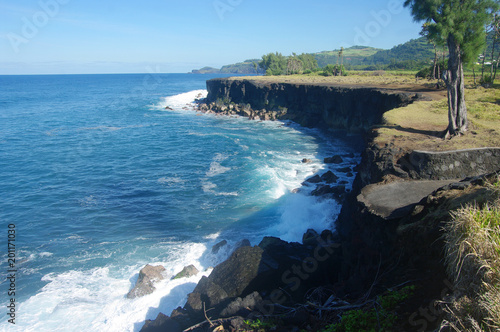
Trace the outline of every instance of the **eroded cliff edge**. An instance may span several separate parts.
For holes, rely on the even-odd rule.
[[[207,101],[222,105],[231,103],[243,105],[250,105],[251,109],[245,115],[257,117],[264,119],[274,119],[291,120],[303,126],[336,129],[343,129],[355,132],[366,132],[375,124],[381,123],[383,113],[391,109],[409,104],[417,100],[422,100],[428,97],[420,93],[355,86],[340,86],[328,84],[275,83],[258,80],[228,78],[230,79],[214,79],[207,81],[207,88],[208,92]]]
[[[337,235],[325,233],[304,237],[304,244],[288,244],[278,239],[265,238],[259,246],[240,248],[225,262],[216,267],[211,276],[203,279],[189,297],[185,307],[176,309],[169,317],[162,316],[147,325],[144,331],[163,330],[169,326],[178,331],[205,319],[205,305],[212,309],[211,318],[222,318],[221,323],[225,328],[238,325],[231,316],[250,318],[265,316],[269,311],[278,312],[284,331],[293,326],[308,327],[313,330],[322,324],[317,319],[317,308],[310,304],[329,306],[326,310],[334,313],[332,301],[340,303],[360,303],[391,288],[410,283],[417,285],[418,293],[400,310],[396,330],[430,330],[438,326],[443,313],[434,304],[452,291],[452,286],[445,273],[443,263],[442,225],[450,219],[449,212],[470,201],[485,203],[492,197],[484,188],[484,174],[499,170],[500,148],[477,149],[440,153],[407,150],[392,144],[380,146],[373,142],[372,126],[381,125],[384,112],[430,97],[420,92],[358,86],[342,86],[327,84],[278,83],[245,79],[215,79],[207,82],[208,96],[206,101],[200,105],[200,111],[230,115],[243,115],[253,119],[276,119],[291,120],[304,126],[366,133],[366,148],[362,155],[353,190],[345,202],[337,222]],[[388,212],[370,197],[389,197],[389,201],[399,199],[403,202]],[[316,299],[311,297],[311,289],[320,290]],[[207,320],[200,330],[210,327],[213,323]]]

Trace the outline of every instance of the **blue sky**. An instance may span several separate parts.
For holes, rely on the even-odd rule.
[[[264,54],[277,51],[283,54],[315,52],[362,44],[369,46],[387,49],[419,36],[420,24],[413,22],[408,9],[402,7],[403,0],[355,0],[349,1],[327,0],[266,0],[145,0],[141,1],[79,0],[28,0],[22,1],[0,0],[0,74],[39,74],[185,72],[205,66],[211,66],[219,68],[223,65],[260,57]]]

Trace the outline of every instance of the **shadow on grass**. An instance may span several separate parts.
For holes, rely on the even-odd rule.
[[[403,127],[399,125],[380,125],[382,126],[377,126],[377,128],[382,128],[391,129],[403,132],[428,136],[438,138],[444,138],[446,130],[437,131],[433,130],[426,130],[418,129],[407,127]]]

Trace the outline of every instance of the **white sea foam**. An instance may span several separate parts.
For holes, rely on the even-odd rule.
[[[219,162],[213,161],[210,165],[210,167],[206,174],[207,177],[213,177],[218,175],[223,174],[231,170],[231,168],[222,166]]]
[[[316,197],[300,194],[294,194],[286,197],[284,203],[280,209],[281,216],[278,223],[268,228],[267,232],[271,235],[276,236],[286,241],[301,242],[303,234],[309,229],[313,229],[319,231],[333,227],[333,221],[332,216],[337,215],[340,211],[340,206],[334,200],[328,199],[319,199]]]
[[[218,186],[215,184],[211,182],[207,181],[202,181],[202,188],[203,192],[212,194],[218,196],[237,196],[239,195],[238,192],[219,192],[215,190]]]
[[[231,170],[231,167],[226,167],[221,165],[220,163],[228,159],[230,157],[226,155],[221,153],[216,153],[210,165],[209,169],[206,174],[207,177],[212,177],[223,174]]]
[[[184,184],[185,182],[184,180],[178,177],[163,177],[159,179],[158,178],[157,182],[164,185],[171,186],[176,186]]]
[[[137,279],[138,272],[142,265],[133,265],[117,267],[98,267],[87,270],[72,270],[61,273],[49,273],[41,279],[47,283],[38,293],[20,304],[18,311],[22,318],[16,322],[16,327],[21,331],[107,331],[138,331],[146,319],[155,319],[159,312],[169,313],[178,306],[182,306],[186,299],[187,294],[192,291],[201,277],[210,275],[211,270],[207,270],[194,277],[174,280],[170,280],[171,276],[178,272],[186,265],[193,264],[200,270],[204,271],[204,266],[200,263],[200,259],[207,249],[204,244],[194,243],[172,246],[172,250],[178,249],[168,262],[151,262],[152,265],[165,265],[167,278],[155,284],[156,289],[152,294],[134,299],[127,299],[126,295]],[[3,326],[0,330],[7,331]]]
[[[218,233],[209,234],[211,235],[204,236],[204,239],[214,240],[218,238],[220,236],[220,232],[216,232]]]
[[[157,105],[152,106],[155,109],[166,109],[168,106],[168,110],[172,111],[181,111],[186,108],[192,110],[194,105],[193,102],[197,99],[205,98],[207,95],[207,90],[194,90],[192,91],[172,96],[166,97]]]

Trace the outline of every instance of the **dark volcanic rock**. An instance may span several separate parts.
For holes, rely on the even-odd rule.
[[[353,170],[349,167],[343,167],[336,170],[342,173],[351,173],[352,171]]]
[[[140,270],[138,279],[134,288],[127,294],[127,298],[133,298],[140,297],[145,295],[150,294],[155,290],[154,283],[165,278],[162,274],[166,269],[162,266],[152,266],[148,264],[144,268]]]
[[[345,186],[343,185],[332,186],[326,185],[318,185],[316,189],[312,191],[311,195],[316,196],[320,196],[329,194],[333,194],[334,196],[338,198],[342,195],[345,194]]]
[[[191,317],[203,318],[203,303],[210,312],[213,317],[240,313],[241,305],[255,305],[262,298],[271,294],[276,298],[286,299],[286,294],[279,289],[290,287],[294,291],[289,294],[293,297],[301,298],[315,279],[316,274],[324,276],[329,274],[320,273],[321,269],[317,266],[318,262],[314,260],[314,249],[298,243],[289,243],[275,237],[265,237],[257,247],[242,247],[238,249],[225,261],[215,267],[209,277],[203,277],[192,293],[188,295],[188,300],[185,307],[188,311]],[[309,274],[303,283],[300,279],[292,278],[291,271],[297,272],[304,266]],[[328,260],[338,256],[329,253],[324,260]],[[329,262],[328,267],[328,271],[335,271],[334,265]],[[320,239],[319,235],[315,232],[309,232],[310,236]],[[308,264],[313,264],[315,269],[310,269]],[[299,279],[300,281],[300,289],[296,284]],[[283,277],[291,274],[288,279]],[[316,243],[323,240],[317,240],[312,243]]]
[[[329,164],[339,164],[343,162],[342,156],[336,155],[335,156],[326,158],[324,158],[324,163]]]
[[[310,183],[319,183],[323,181],[319,175],[316,175],[312,177],[307,179],[305,182]]]
[[[221,312],[221,317],[230,317],[236,315],[241,315],[245,316],[255,308],[262,300],[262,298],[258,292],[254,292],[243,298],[238,297],[233,301],[225,308]]]
[[[254,110],[264,110],[259,113],[259,118],[264,118],[266,113],[273,119],[291,120],[307,127],[327,127],[333,129],[343,129],[360,132],[367,131],[375,124],[381,124],[383,113],[391,109],[407,105],[421,98],[414,93],[408,93],[362,87],[353,87],[311,84],[273,83],[248,79],[231,79],[221,78],[207,81],[208,103],[213,103],[218,100],[229,99],[234,103],[248,105]]]
[[[212,247],[212,252],[213,254],[217,254],[220,250],[220,249],[226,245],[227,245],[227,241],[225,240],[223,240],[216,244]]]
[[[308,246],[297,243],[289,243],[274,237],[265,237],[258,246],[252,247],[246,246],[239,248],[225,261],[215,267],[209,277],[202,277],[193,292],[189,294],[187,302],[183,309],[175,309],[168,320],[162,315],[161,320],[170,324],[171,318],[184,329],[204,320],[206,311],[211,318],[219,318],[236,315],[246,316],[253,315],[257,312],[268,314],[274,311],[274,304],[285,304],[302,300],[307,292],[315,285],[326,283],[335,283],[339,272],[341,250],[338,244],[332,242],[332,233],[328,231],[320,235],[310,230],[305,240]],[[227,320],[221,320],[224,324],[229,326]],[[147,326],[156,326],[150,322]]]
[[[209,277],[203,277],[194,290],[188,297],[186,305],[186,309],[195,311],[203,309],[203,302],[210,308],[217,306],[230,297],[246,296],[245,290],[257,276],[273,268],[265,263],[266,259],[262,259],[265,251],[258,247],[241,247],[234,252],[227,260],[217,266],[212,272]]]
[[[182,331],[182,330],[178,323],[174,320],[160,312],[155,320],[146,320],[145,325],[141,328],[140,332],[178,332]]]
[[[181,332],[182,329],[179,323],[175,320],[167,316],[160,312],[155,320],[146,320],[145,325],[141,328],[140,332]]]
[[[329,171],[325,173],[321,176],[322,181],[323,181],[329,184],[334,183],[339,179],[332,171]]]
[[[308,229],[306,233],[305,232],[302,238],[302,243],[305,245],[313,245],[317,244],[317,239],[319,236],[319,235],[316,231],[312,229]]]
[[[243,247],[247,247],[251,246],[251,244],[249,240],[248,239],[244,239],[236,243],[234,247],[234,251],[238,249],[239,248]]]

